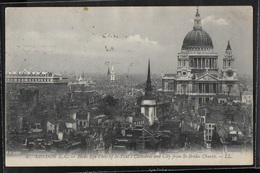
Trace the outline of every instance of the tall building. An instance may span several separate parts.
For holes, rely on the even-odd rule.
[[[6,72],[5,79],[6,83],[11,84],[66,84],[66,86],[68,82],[68,78],[66,77],[64,77],[60,74],[54,74],[50,72],[39,72],[41,71],[35,72],[29,71],[23,70],[25,71],[12,71]]]
[[[223,69],[220,70],[218,66],[218,54],[214,52],[214,48],[211,37],[207,32],[202,29],[200,14],[198,8],[194,19],[194,23],[193,30],[191,31],[185,36],[181,50],[177,57],[178,59],[177,74],[162,74],[162,92],[172,92],[176,95],[185,95],[189,97],[193,102],[193,106],[196,111],[199,105],[209,101],[212,98],[217,98],[219,102],[226,101],[228,97],[235,97],[239,96],[238,89],[238,79],[236,75],[236,70],[234,64],[235,59],[233,56],[229,40],[227,46],[223,60]]]
[[[6,72],[5,79],[6,85],[6,96],[7,98],[12,97],[16,95],[19,97],[17,94],[19,94],[22,98],[22,95],[27,95],[32,98],[28,98],[29,100],[33,98],[35,96],[35,97],[41,101],[50,99],[49,100],[53,99],[54,100],[59,97],[62,96],[68,92],[69,92],[68,87],[68,78],[63,76],[60,74],[54,74],[51,72],[32,71],[28,71],[24,70],[25,71],[10,71]],[[28,95],[34,95],[32,97]],[[20,92],[24,92],[24,94],[22,93]]]
[[[151,83],[150,68],[150,61],[149,59],[148,68],[147,79],[146,83],[145,94],[143,99],[141,103],[141,114],[142,114],[148,119],[149,125],[153,125],[156,120],[158,120],[157,117],[157,104],[156,99],[153,95],[153,91]]]

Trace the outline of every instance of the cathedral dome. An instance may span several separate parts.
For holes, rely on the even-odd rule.
[[[194,22],[194,26],[192,31],[191,31],[185,36],[182,47],[183,50],[194,48],[208,48],[212,49],[213,47],[212,40],[209,34],[203,30],[202,31],[201,20],[200,15],[198,10],[197,8],[197,12],[195,16]]]
[[[209,34],[203,30],[202,29],[198,29],[194,28],[193,30],[188,33],[185,37],[183,42],[182,49],[197,48],[213,48],[212,40]]]

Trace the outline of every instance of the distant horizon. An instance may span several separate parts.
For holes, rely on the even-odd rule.
[[[34,72],[50,72],[55,74],[59,74],[66,75],[66,74],[73,75],[82,75],[83,72],[85,73],[83,74],[88,75],[100,75],[107,76],[107,72],[85,72],[86,71],[78,72],[79,73],[73,72],[68,72],[64,71],[58,72],[54,72],[54,70],[49,70],[51,71],[44,70],[46,71],[31,71]],[[134,75],[138,75],[145,76],[147,75],[147,71],[143,73],[142,72],[136,73],[133,72],[129,73],[116,73],[117,76],[124,76],[128,74],[129,76]],[[240,76],[248,76],[253,77],[253,74],[241,73],[237,72],[237,76],[239,77]],[[160,76],[163,74],[161,73],[153,73],[151,70],[151,75],[154,76],[154,75],[156,76]],[[9,70],[12,71],[24,71],[25,69],[21,70]],[[174,73],[163,73],[166,74],[177,74],[176,72]],[[26,69],[26,71],[30,71],[28,70]],[[220,72],[220,69],[219,70]]]

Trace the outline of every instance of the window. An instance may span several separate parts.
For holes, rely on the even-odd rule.
[[[193,60],[194,62],[193,58],[190,62],[190,67],[193,67]]]
[[[202,104],[202,98],[199,98],[199,104]]]
[[[204,123],[205,123],[205,118],[203,117],[201,117],[201,122]]]
[[[165,82],[165,90],[168,90],[168,82]]]
[[[145,116],[148,117],[149,115],[149,107],[145,107]]]
[[[206,138],[206,140],[211,140],[211,136],[207,135]]]

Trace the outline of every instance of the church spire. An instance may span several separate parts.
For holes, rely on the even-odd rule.
[[[195,30],[202,29],[201,22],[201,20],[199,12],[199,8],[197,6],[197,9],[194,21],[194,25],[193,29]]]
[[[145,95],[149,95],[152,91],[151,81],[150,70],[150,60],[149,58],[148,65],[148,69],[147,78],[145,91]]]
[[[228,39],[228,44],[226,50],[231,50],[230,41]]]
[[[107,75],[108,75],[112,74],[110,72],[110,68],[108,67]]]

